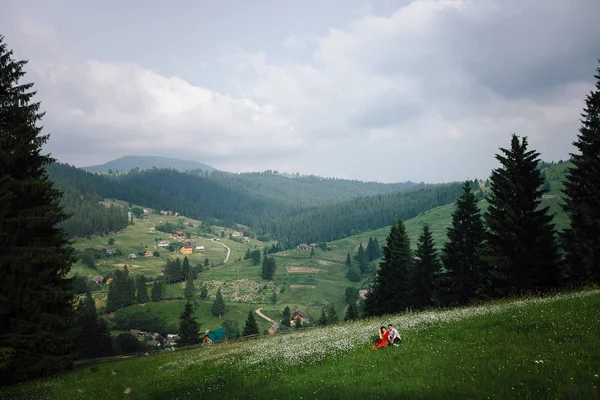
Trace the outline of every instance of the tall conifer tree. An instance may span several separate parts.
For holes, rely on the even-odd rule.
[[[194,278],[193,280],[190,276],[187,280],[185,289],[184,290],[184,295],[185,299],[189,302],[195,302],[196,290],[194,284]]]
[[[579,152],[578,154],[570,154],[574,166],[568,170],[564,185],[565,203],[563,207],[570,219],[570,228],[566,230],[562,236],[562,240],[566,252],[568,267],[568,276],[572,284],[581,284],[590,281],[600,284],[600,168],[600,66],[597,70],[595,90],[588,94],[585,101],[586,105],[583,111],[580,130],[576,141],[572,142]]]
[[[212,314],[221,318],[224,313],[226,312],[226,306],[223,298],[221,292],[220,287],[217,291],[215,299],[212,305],[211,310]]]
[[[139,303],[143,304],[149,301],[148,293],[146,284],[146,280],[144,276],[145,275],[139,275],[135,278],[136,294],[136,301]]]
[[[368,293],[364,311],[366,316],[379,315],[390,313],[396,313],[405,309],[410,304],[409,281],[409,272],[412,268],[412,253],[410,247],[410,241],[407,235],[403,220],[399,219],[393,223],[385,245],[383,249],[384,258],[380,263],[380,267]]]
[[[463,187],[463,193],[456,203],[456,208],[452,215],[452,225],[447,232],[448,239],[443,248],[442,259],[445,270],[442,281],[441,296],[442,303],[446,305],[463,305],[484,293],[487,286],[487,278],[482,257],[482,251],[485,231],[479,208],[470,184],[467,180]]]
[[[200,339],[199,334],[199,330],[200,326],[195,317],[193,308],[189,301],[188,301],[185,306],[184,310],[180,316],[179,329],[179,334],[180,338],[178,341],[178,345],[182,346],[191,345],[199,343]]]
[[[77,330],[76,349],[75,355],[77,359],[85,359],[108,356],[112,354],[112,348],[110,335],[108,326],[105,320],[98,318],[95,303],[91,293],[88,288],[85,298],[80,301],[76,311],[75,324]]]
[[[369,260],[365,250],[362,244],[363,243],[360,243],[357,252],[356,259],[360,273],[364,274],[364,273],[368,272],[369,268]]]
[[[249,311],[248,317],[244,325],[242,335],[243,336],[259,335],[259,329],[253,313],[252,311]]]
[[[543,192],[541,188],[543,179],[537,167],[540,161],[539,154],[533,150],[527,150],[527,137],[521,140],[513,133],[510,149],[500,149],[503,155],[495,155],[502,166],[492,171],[491,180],[491,194],[488,200],[490,205],[484,216],[489,231],[487,237],[488,261],[497,281],[494,286],[498,288],[501,295],[554,288],[558,286],[561,278],[560,261],[556,244],[555,229],[547,207],[540,207]]]
[[[47,141],[50,135],[42,135],[40,103],[33,103],[33,83],[23,83],[25,61],[15,61],[3,38],[0,34],[0,242],[2,246],[0,253],[0,348],[9,348],[13,356],[0,376],[0,385],[36,377],[65,369],[72,363],[76,330],[72,329],[74,313],[71,280],[66,278],[74,261],[73,252],[63,231],[57,226],[68,218],[59,203],[61,195],[48,178],[45,167],[56,160],[42,153],[42,147]]]
[[[432,234],[428,224],[424,224],[419,238],[415,255],[414,267],[411,274],[411,304],[417,309],[431,306],[438,303],[439,286],[441,266],[439,261]]]

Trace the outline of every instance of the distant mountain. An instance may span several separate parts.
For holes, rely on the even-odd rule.
[[[83,167],[82,169],[92,172],[99,172],[106,173],[110,171],[126,173],[133,169],[138,168],[141,170],[152,169],[153,167],[188,171],[191,170],[201,170],[209,172],[218,170],[205,164],[193,161],[183,160],[172,158],[153,156],[124,156],[101,165]]]

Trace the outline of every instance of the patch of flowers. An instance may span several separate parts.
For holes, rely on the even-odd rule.
[[[175,373],[197,363],[209,362],[234,368],[258,370],[262,365],[272,367],[282,367],[288,365],[309,365],[318,363],[328,357],[334,356],[370,346],[377,329],[391,322],[399,331],[403,338],[424,330],[433,325],[441,325],[479,316],[491,315],[509,311],[516,311],[528,305],[548,303],[559,300],[570,299],[599,294],[600,290],[593,290],[552,296],[543,298],[525,299],[510,301],[504,301],[482,305],[437,311],[429,311],[386,316],[356,322],[309,329],[292,334],[273,335],[262,339],[203,348],[196,350],[183,352],[174,360],[159,367],[158,369]],[[539,360],[535,362],[540,364],[544,362]]]
[[[214,298],[219,288],[221,289],[221,293],[225,301],[230,302],[259,303],[269,303],[274,292],[278,294],[280,290],[274,282],[260,282],[253,280],[241,279],[232,281],[214,280],[204,282],[207,288],[209,298]]]

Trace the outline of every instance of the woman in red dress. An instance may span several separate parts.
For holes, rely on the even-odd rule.
[[[381,326],[378,333],[379,333],[379,337],[380,339],[369,349],[372,351],[375,349],[381,349],[386,347],[388,343],[389,331],[383,326]]]

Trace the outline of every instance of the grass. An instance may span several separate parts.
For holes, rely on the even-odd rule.
[[[34,381],[0,390],[0,396],[17,399],[175,399],[222,398],[225,392],[228,398],[355,399],[376,398],[419,399],[592,399],[600,397],[600,341],[599,290],[589,290],[545,297],[498,301],[470,307],[404,314],[302,331],[298,333],[143,357],[91,366],[53,378]],[[372,352],[368,351],[378,327],[390,321],[396,325],[404,340],[402,345]]]
[[[277,267],[273,283],[266,283],[261,278],[261,265],[253,266],[250,260],[236,261],[242,258],[247,250],[261,249],[267,244],[254,240],[244,244],[228,239],[230,230],[226,230],[226,236],[218,242],[197,235],[199,221],[184,218],[184,231],[189,232],[199,245],[205,246],[205,253],[189,256],[193,265],[202,263],[206,257],[218,266],[200,273],[196,285],[206,284],[209,288],[209,300],[199,301],[201,305],[196,314],[203,329],[214,329],[220,327],[223,319],[234,319],[242,327],[248,312],[260,307],[265,314],[276,321],[280,321],[282,309],[288,306],[293,310],[302,310],[309,314],[309,320],[314,321],[319,317],[322,307],[334,306],[341,317],[345,314],[344,294],[346,287],[366,288],[367,275],[361,282],[353,283],[346,279],[347,268],[345,264],[347,252],[354,256],[360,243],[366,246],[369,237],[376,237],[382,246],[389,233],[390,226],[328,243],[332,251],[324,251],[318,248],[311,259],[309,251],[291,250],[273,255],[276,261]],[[113,246],[122,250],[125,255],[147,249],[154,250],[156,239],[164,238],[173,241],[164,234],[152,230],[153,225],[162,222],[177,223],[179,217],[150,214],[148,219],[136,219],[135,225],[128,227],[118,234],[110,235],[117,241]],[[455,204],[448,204],[425,212],[404,223],[414,249],[424,222],[429,224],[438,250],[445,243],[447,230],[450,226]],[[73,271],[86,276],[103,275],[115,269],[115,264],[128,264],[132,275],[143,273],[150,278],[158,275],[163,268],[168,258],[183,257],[183,255],[159,249],[161,258],[143,258],[135,260],[123,260],[105,259],[99,262],[97,272],[77,263]],[[559,206],[561,185],[568,163],[553,165],[544,170],[551,186],[550,194],[543,199],[543,206],[549,206],[559,227],[565,227],[568,221]],[[150,311],[166,318],[169,323],[176,323],[185,303],[181,300],[171,300],[164,303],[148,303]],[[221,287],[229,310],[220,321],[209,313],[217,287]],[[75,248],[81,250],[87,247],[102,249],[108,247],[108,236],[89,239],[78,239],[75,243]],[[306,273],[287,273],[286,266],[298,266],[319,268],[318,274]],[[167,293],[170,298],[183,296],[183,288],[180,284],[167,285]],[[104,305],[102,298],[106,296],[106,286],[94,294],[100,308]],[[270,323],[258,317],[260,332],[270,327]],[[232,250],[229,260],[223,264],[226,254],[224,244]],[[487,201],[480,201],[482,212],[487,208]],[[277,297],[277,302],[272,302],[273,292]],[[302,285],[295,288],[289,285]],[[135,304],[132,309],[140,306]]]
[[[231,229],[225,229],[226,237],[216,241],[212,240],[213,236],[205,237],[198,234],[199,221],[184,217],[166,216],[153,214],[151,209],[147,219],[134,219],[134,225],[130,225],[120,232],[105,236],[96,235],[90,238],[77,238],[73,240],[73,246],[77,251],[91,248],[104,251],[107,247],[114,247],[123,253],[123,257],[102,258],[96,262],[96,270],[89,268],[79,261],[72,266],[71,275],[77,274],[83,276],[105,275],[113,271],[116,265],[127,264],[132,275],[142,273],[151,277],[157,276],[164,267],[167,259],[173,259],[177,257],[183,259],[184,255],[177,250],[171,253],[167,248],[156,246],[159,240],[175,241],[171,235],[160,232],[153,229],[156,224],[169,222],[175,226],[181,219],[184,225],[180,230],[189,233],[198,246],[205,246],[205,253],[194,253],[188,257],[192,265],[203,263],[207,257],[211,263],[220,264],[224,262],[227,254],[226,245],[231,251],[228,262],[232,262],[237,259],[244,256],[247,249],[252,249],[256,246],[261,248],[267,244],[253,239],[244,245],[227,238]],[[133,260],[126,258],[130,254],[148,250],[160,252],[160,257],[139,257]],[[125,206],[126,204],[120,201],[104,200],[105,205],[115,204]],[[114,239],[115,243],[111,245],[107,244],[110,238]],[[216,227],[216,231],[220,231],[221,227]]]

